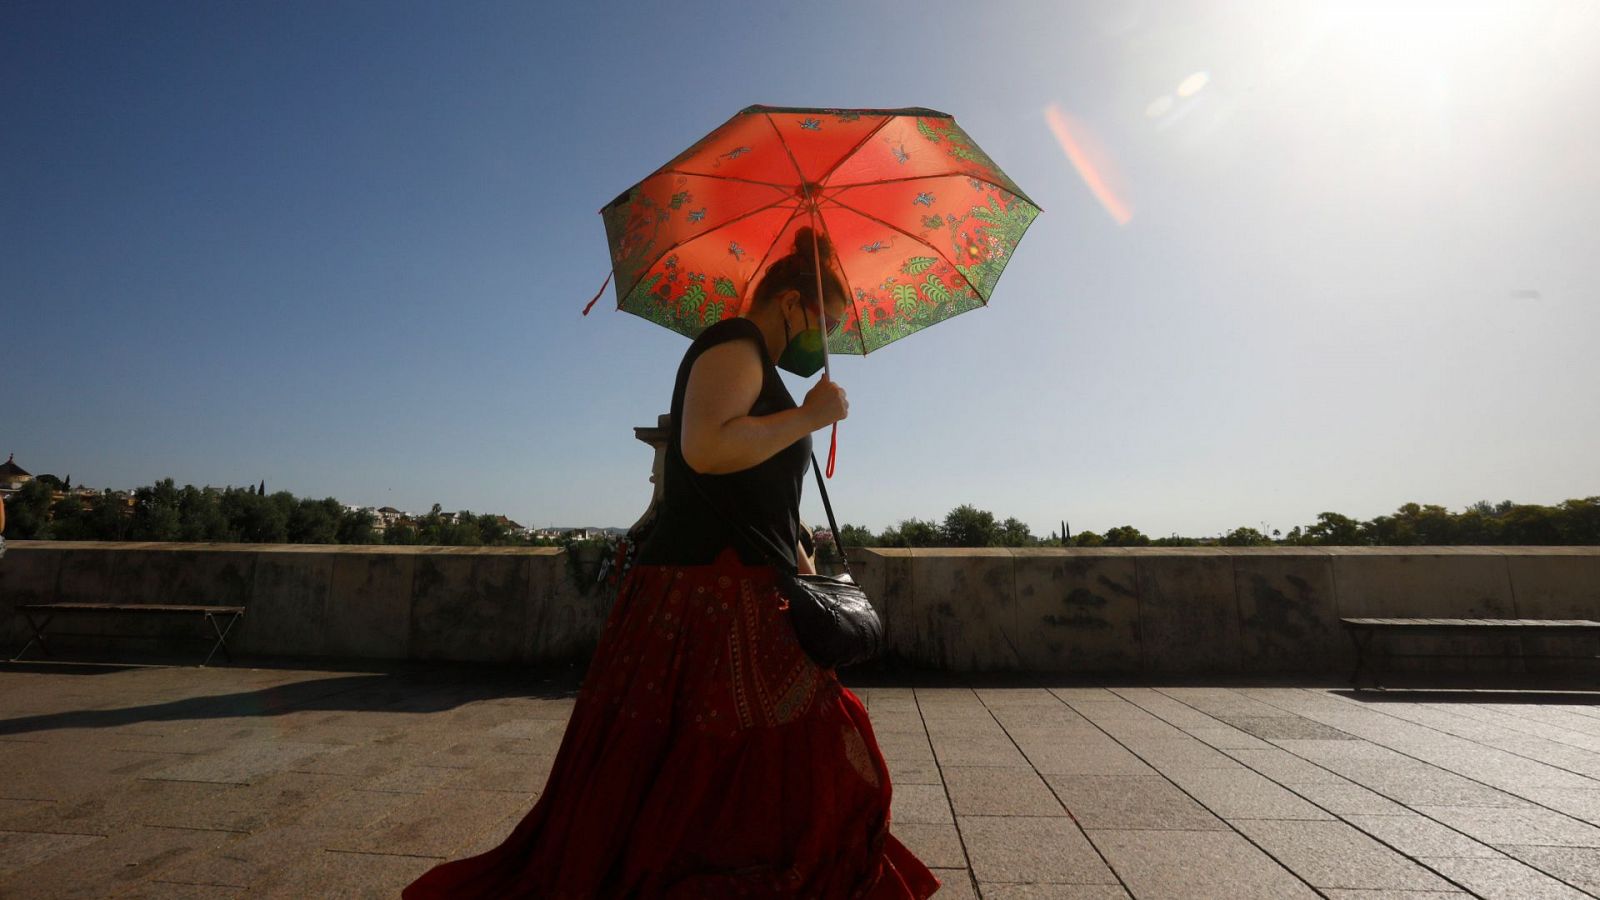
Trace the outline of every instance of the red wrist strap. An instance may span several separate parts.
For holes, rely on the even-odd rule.
[[[826,474],[829,479],[833,477],[835,468],[837,445],[837,423],[835,422],[832,429]]]
[[[608,273],[606,278],[601,287],[597,293],[582,310],[582,315],[587,316],[590,310],[605,292],[606,287],[609,283],[614,273]]]

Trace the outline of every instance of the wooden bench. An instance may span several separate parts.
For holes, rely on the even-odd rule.
[[[34,635],[11,661],[18,661],[35,642],[48,655],[52,655],[46,640],[45,630],[57,613],[87,613],[148,615],[157,614],[202,614],[215,633],[215,642],[205,659],[199,666],[206,666],[219,648],[231,663],[231,655],[225,645],[226,636],[236,622],[244,616],[246,608],[242,606],[63,602],[51,603],[18,604],[15,608],[27,618]],[[35,614],[43,614],[43,622],[36,621]],[[156,637],[148,635],[122,635],[126,637]],[[200,639],[210,640],[210,634]],[[226,627],[218,622],[225,619]],[[106,637],[112,635],[92,635]]]
[[[1359,690],[1361,685],[1360,680],[1374,638],[1380,633],[1413,635],[1454,636],[1489,634],[1523,637],[1571,634],[1600,634],[1600,622],[1587,620],[1398,618],[1341,618],[1340,622],[1350,635],[1357,652],[1356,666],[1352,676],[1352,685]],[[1379,657],[1443,657],[1447,654],[1393,654],[1384,652]],[[1581,656],[1550,656],[1541,658],[1564,659],[1577,658],[1594,659],[1593,655]],[[1378,686],[1378,673],[1376,669],[1373,674],[1373,685]]]

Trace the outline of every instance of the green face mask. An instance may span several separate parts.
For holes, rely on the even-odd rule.
[[[803,306],[802,310],[808,328],[791,337],[787,319],[784,320],[786,345],[777,362],[778,367],[804,378],[809,377],[822,368],[824,363],[823,335],[821,329],[809,327],[809,315]]]

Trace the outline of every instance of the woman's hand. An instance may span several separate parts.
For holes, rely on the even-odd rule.
[[[816,423],[813,429],[819,429],[848,417],[848,403],[845,390],[834,382],[825,374],[807,394],[802,405],[809,418]]]
[[[760,463],[822,426],[844,417],[844,390],[825,381],[808,393],[805,405],[762,416],[748,415],[760,392],[764,379],[763,364],[756,342],[736,339],[708,348],[692,365],[683,401],[680,446],[686,464],[697,473],[720,474],[738,471]]]

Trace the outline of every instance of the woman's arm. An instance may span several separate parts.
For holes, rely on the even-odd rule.
[[[700,355],[691,368],[684,396],[680,443],[686,463],[699,474],[724,474],[759,464],[806,435],[848,415],[844,391],[825,378],[808,393],[802,406],[763,416],[752,416],[747,413],[759,396],[764,374],[758,348],[747,340],[733,340],[716,345]]]
[[[807,553],[803,542],[797,542],[796,553],[797,571],[801,574],[816,574],[814,558]]]

